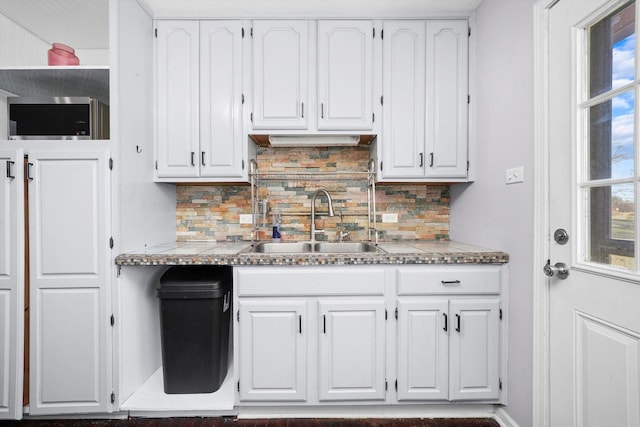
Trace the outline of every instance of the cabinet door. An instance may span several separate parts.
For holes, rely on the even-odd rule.
[[[24,199],[23,150],[10,150],[0,149],[0,419],[22,419],[22,394],[24,335]]]
[[[426,129],[427,157],[425,161],[427,165],[426,176],[430,178],[458,178],[467,176],[468,122],[468,21],[427,21],[427,51]]]
[[[28,177],[29,211],[30,321],[30,415],[105,412],[109,411],[111,351],[110,338],[110,255],[109,251],[110,221],[108,151],[104,148],[87,148],[79,150],[63,149],[55,151],[33,151],[29,153],[30,172]]]
[[[155,50],[156,56],[156,79],[155,84],[156,104],[155,125],[157,177],[197,177],[199,173],[199,51],[199,23],[195,21],[157,21],[156,26],[157,34]]]
[[[385,400],[385,311],[384,300],[377,300],[365,301],[345,301],[325,300],[319,301],[319,325],[320,341],[319,368],[319,400]]]
[[[253,22],[254,87],[253,129],[308,129],[309,56],[309,21],[278,21],[268,20]]]
[[[239,326],[239,373],[240,377],[239,395],[240,401],[305,401],[307,397],[307,302],[299,300],[289,301],[274,299],[240,301],[239,306],[240,317]]]
[[[500,322],[499,317],[499,299],[488,299],[450,300],[451,327],[450,340],[450,400],[490,400],[499,398],[499,368],[500,364],[499,341]]]
[[[319,105],[318,130],[371,130],[373,126],[373,21],[352,21],[318,21],[318,99]]]
[[[425,137],[425,21],[384,21],[385,36],[383,40],[383,91],[384,95],[383,120],[382,166],[381,171],[383,178],[424,178],[426,157],[424,141]]]
[[[200,150],[199,157],[201,177],[241,177],[243,152],[242,145],[242,26],[241,21],[201,21],[200,26]]]
[[[440,399],[446,400],[448,396],[448,346],[449,338],[448,299],[400,298],[398,302],[398,320],[397,324],[398,342],[398,381],[397,396],[398,400],[417,400]]]

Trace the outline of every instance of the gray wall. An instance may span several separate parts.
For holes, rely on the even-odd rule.
[[[532,310],[533,264],[533,0],[484,0],[476,12],[476,28],[472,34],[477,44],[475,90],[472,95],[475,106],[475,134],[477,147],[475,163],[477,181],[471,184],[453,185],[451,189],[451,239],[488,247],[508,252],[510,256],[509,287],[508,405],[505,410],[521,427],[532,426],[532,411],[533,319]],[[505,169],[524,165],[524,183],[505,185]]]

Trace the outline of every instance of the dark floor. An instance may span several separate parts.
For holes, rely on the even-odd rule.
[[[491,419],[422,419],[418,418],[402,419],[256,419],[214,418],[163,418],[159,419],[143,418],[137,418],[122,420],[31,420],[0,422],[0,426],[13,426],[28,427],[32,426],[45,427],[82,427],[86,426],[97,427],[228,427],[499,427],[498,423]]]

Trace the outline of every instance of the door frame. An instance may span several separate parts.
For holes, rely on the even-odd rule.
[[[548,427],[550,423],[550,374],[549,315],[550,291],[547,278],[543,273],[542,268],[549,256],[550,223],[549,218],[549,105],[549,77],[548,68],[549,60],[548,37],[549,33],[548,28],[549,11],[559,0],[537,0],[533,6],[534,50],[534,203],[533,298],[533,379],[532,383],[533,409],[533,425],[537,427]]]

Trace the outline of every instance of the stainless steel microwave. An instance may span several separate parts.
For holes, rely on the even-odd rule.
[[[13,140],[63,139],[78,140],[101,139],[109,139],[109,106],[89,97],[7,97],[9,126],[8,131],[8,139]]]

